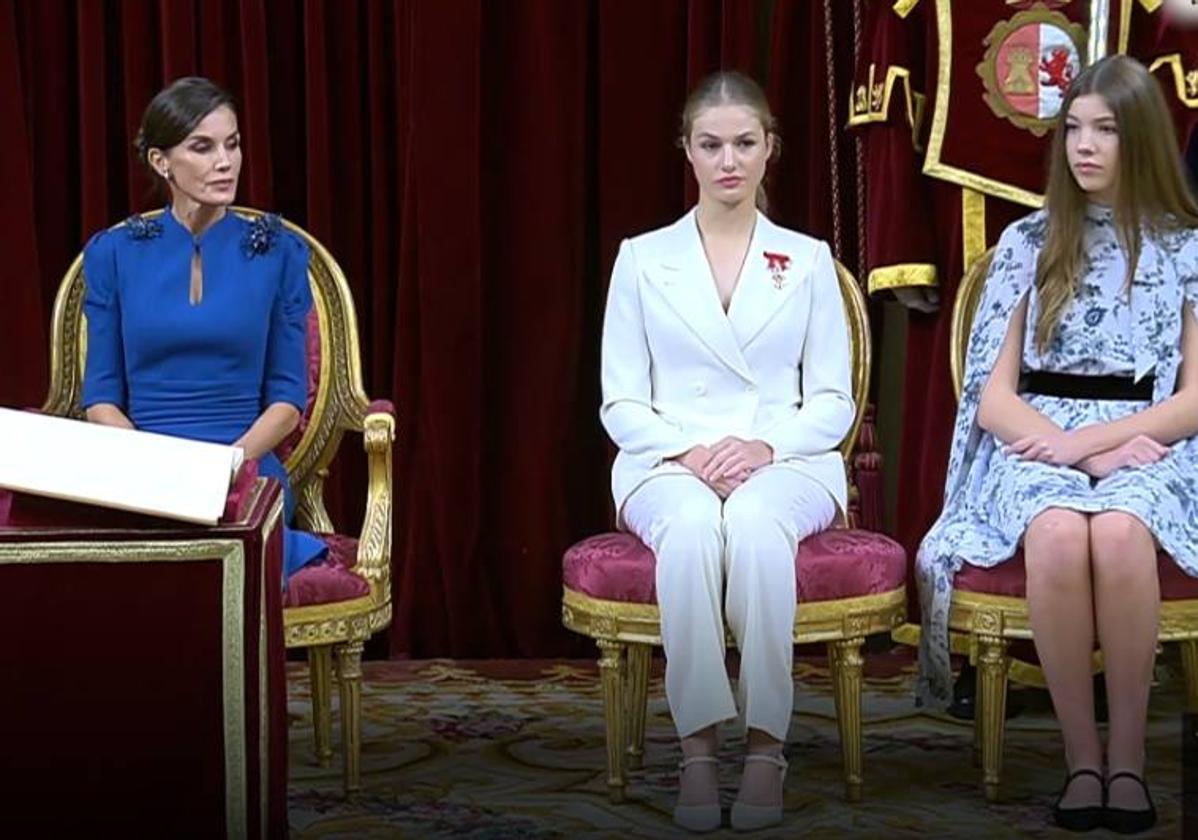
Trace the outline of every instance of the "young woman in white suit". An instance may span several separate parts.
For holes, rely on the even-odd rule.
[[[773,118],[759,85],[739,73],[723,72],[705,79],[684,107],[680,141],[699,185],[698,205],[672,225],[623,241],[614,267],[603,324],[601,422],[619,449],[611,478],[619,523],[653,549],[666,665],[666,694],[684,753],[675,822],[694,831],[714,830],[721,822],[716,760],[718,722],[736,718],[747,730],[747,756],[731,818],[734,829],[752,830],[781,822],[786,762],[782,754],[793,707],[793,625],[796,607],[795,555],[800,540],[833,524],[846,510],[846,477],[838,446],[853,420],[848,331],[832,257],[826,243],[775,225],[762,213],[765,167],[778,150]],[[734,634],[741,661],[735,696],[725,666],[725,620]]]

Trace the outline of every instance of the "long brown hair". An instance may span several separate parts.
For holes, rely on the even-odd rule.
[[[1113,214],[1116,233],[1127,257],[1127,280],[1130,285],[1140,254],[1142,229],[1154,232],[1198,225],[1198,206],[1183,173],[1180,152],[1173,123],[1158,83],[1137,60],[1115,54],[1092,64],[1077,76],[1063,99],[1051,145],[1045,207],[1047,211],[1047,236],[1038,258],[1035,281],[1040,306],[1034,334],[1035,346],[1040,354],[1046,351],[1066,305],[1076,293],[1084,260],[1083,239],[1088,197],[1077,183],[1067,162],[1065,122],[1071,105],[1080,96],[1098,94],[1114,114],[1119,142]]]
[[[689,141],[695,119],[699,113],[709,107],[727,104],[745,106],[753,111],[761,123],[767,142],[773,137],[773,144],[769,162],[775,160],[781,152],[781,142],[776,132],[776,121],[770,109],[765,93],[755,80],[737,71],[719,71],[704,77],[689,95],[682,110],[678,147],[684,147]],[[769,209],[764,177],[757,189],[755,199],[756,206],[764,213]]]

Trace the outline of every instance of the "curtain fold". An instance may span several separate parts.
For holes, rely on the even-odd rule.
[[[123,0],[119,3],[0,0],[0,116],[8,127],[0,160],[9,248],[0,276],[0,356],[22,362],[0,366],[0,404],[38,404],[47,380],[46,331],[54,292],[65,269],[92,232],[162,202],[131,149],[148,98],[174,77],[206,74],[236,97],[246,156],[238,201],[282,213],[317,235],[344,268],[356,299],[367,391],[396,402],[394,608],[390,654],[426,657],[589,655],[589,646],[560,627],[560,556],[570,542],[611,526],[610,445],[598,423],[599,340],[608,276],[621,239],[674,221],[695,198],[694,186],[676,139],[685,93],[700,77],[722,67],[748,71],[768,86],[787,146],[770,180],[777,222],[831,236],[829,144],[844,131],[829,123],[823,3],[803,0],[597,0],[563,3],[552,0]],[[327,485],[330,514],[343,531],[355,531],[363,508],[364,462],[358,441],[347,437]],[[847,218],[856,218],[852,188],[838,205]],[[840,186],[853,169],[840,146]]]
[[[0,0],[0,116],[0,121],[7,129],[3,134],[6,147],[0,155],[0,215],[5,221],[6,239],[5,256],[0,265],[0,336],[0,403],[39,404],[47,377],[46,331],[45,326],[48,311],[38,279],[41,275],[38,244],[41,237],[37,224],[37,206],[32,156],[34,137],[30,124],[28,102],[22,95],[30,80],[20,60],[24,57],[18,47],[19,19],[13,0]]]

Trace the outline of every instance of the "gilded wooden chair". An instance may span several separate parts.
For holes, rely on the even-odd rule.
[[[307,327],[308,404],[297,430],[276,450],[286,466],[297,501],[295,527],[321,534],[331,546],[327,560],[304,568],[291,577],[284,602],[284,631],[287,648],[307,648],[309,658],[316,757],[326,767],[332,759],[330,694],[333,653],[337,660],[346,792],[360,788],[361,656],[364,641],[391,622],[392,445],[395,430],[393,405],[386,401],[368,401],[362,386],[356,317],[347,279],[329,252],[304,229],[284,220],[285,226],[310,247],[309,279],[315,303]],[[84,291],[81,254],[68,269],[57,294],[52,319],[50,389],[42,411],[61,416],[83,417],[79,402],[86,352],[86,332],[82,306]],[[367,456],[367,500],[363,525],[357,538],[337,534],[323,502],[323,485],[345,431],[361,432]],[[233,208],[248,219],[261,215],[256,209]]]
[[[591,537],[569,548],[563,558],[563,624],[594,639],[598,645],[606,728],[607,786],[612,802],[624,799],[628,770],[642,765],[648,685],[652,648],[661,644],[659,612],[655,595],[655,559],[651,551],[629,533],[608,533]],[[859,800],[863,783],[860,705],[863,660],[860,648],[867,634],[888,633],[904,621],[906,609],[906,556],[900,545],[881,534],[851,527],[831,529],[802,541],[796,556],[796,575],[799,604],[794,627],[795,644],[819,642],[827,645],[843,758],[847,799]],[[850,333],[856,418],[840,449],[850,466],[850,523],[879,527],[876,471],[880,460],[875,452],[852,454],[860,433],[872,447],[872,429],[865,423],[871,359],[868,321],[864,298],[853,276],[841,265],[837,267]]]
[[[1039,668],[1009,656],[1011,641],[1032,639],[1026,599],[1026,574],[1021,548],[1014,558],[988,570],[966,564],[955,577],[949,620],[955,652],[967,653],[977,666],[976,679],[975,749],[980,748],[986,798],[994,802],[1000,795],[1008,677],[1041,687],[1045,684]],[[1183,573],[1169,557],[1162,553],[1158,559],[1162,603],[1158,641],[1180,643],[1185,677],[1187,712],[1198,712],[1198,582]],[[959,286],[952,316],[950,365],[953,385],[959,399],[963,383],[965,359],[970,331],[993,254],[993,247],[972,265]]]

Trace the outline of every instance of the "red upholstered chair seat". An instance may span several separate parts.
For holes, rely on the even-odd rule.
[[[284,599],[284,606],[290,608],[347,601],[369,595],[371,590],[367,581],[353,571],[357,563],[358,539],[338,534],[319,534],[320,538],[329,545],[329,553],[323,561],[312,563],[296,572],[289,580]]]
[[[799,603],[824,601],[890,592],[904,586],[907,558],[900,544],[881,534],[856,529],[832,529],[811,536],[800,543],[796,558],[796,578]],[[655,604],[655,558],[652,552],[632,534],[620,532],[600,534],[586,539],[568,549],[563,559],[563,581],[567,588],[597,599],[628,603]]]
[[[1021,598],[1026,598],[1026,572],[1022,548],[1012,559],[989,569],[965,564],[954,578],[954,588],[961,591]],[[1198,599],[1198,579],[1192,578],[1179,568],[1168,554],[1161,552],[1158,556],[1158,568],[1162,601]]]

